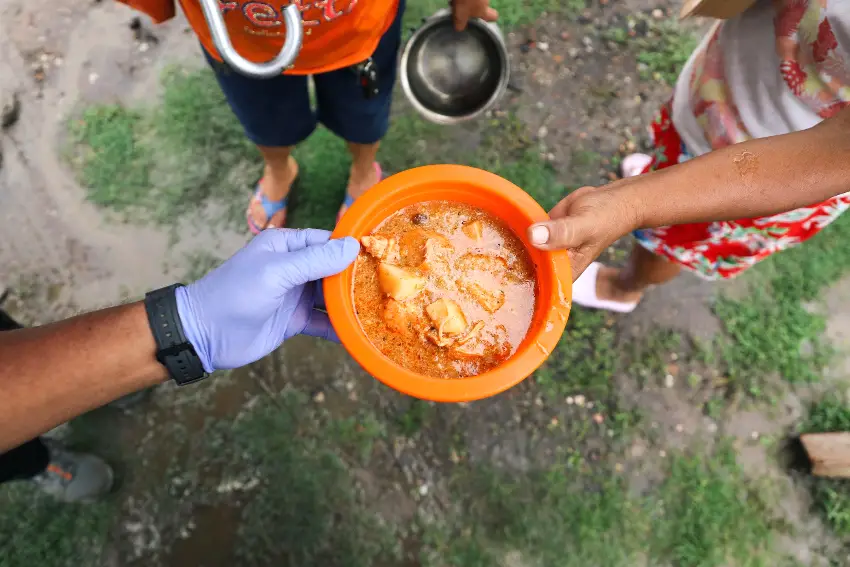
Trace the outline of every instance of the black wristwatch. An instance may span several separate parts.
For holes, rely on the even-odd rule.
[[[200,359],[194,347],[186,338],[177,308],[176,291],[183,284],[176,284],[147,293],[144,301],[149,323],[157,346],[156,358],[167,370],[170,376],[178,385],[182,386],[199,381],[207,376]]]

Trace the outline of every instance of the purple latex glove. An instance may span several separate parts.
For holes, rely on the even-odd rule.
[[[359,251],[359,243],[353,238],[329,240],[330,232],[321,230],[267,229],[220,266],[196,282],[177,290],[177,306],[186,336],[197,352],[207,372],[244,366],[265,356],[278,347],[285,340],[301,333],[333,340],[338,340],[326,313],[317,309],[324,306],[320,279],[341,272],[354,261]]]

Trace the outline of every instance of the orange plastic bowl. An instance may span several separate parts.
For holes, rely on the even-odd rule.
[[[472,401],[495,395],[519,383],[540,366],[554,349],[564,330],[570,309],[571,291],[571,269],[566,252],[543,252],[529,245],[525,232],[531,224],[548,218],[544,210],[523,190],[501,177],[479,169],[455,165],[434,165],[408,170],[383,180],[360,197],[345,214],[333,233],[333,237],[352,236],[358,238],[369,234],[390,215],[403,208],[424,201],[442,200],[466,203],[488,212],[504,221],[524,243],[536,268],[537,292],[535,312],[526,337],[513,355],[500,366],[477,376],[460,379],[442,379],[415,373],[397,364],[380,352],[370,341],[361,327],[354,309],[353,292],[353,266],[338,275],[324,279],[324,293],[329,317],[343,345],[355,360],[369,373],[387,385],[399,391],[421,399],[444,402]]]

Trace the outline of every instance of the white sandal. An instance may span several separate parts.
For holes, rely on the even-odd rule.
[[[633,311],[637,305],[637,302],[627,303],[613,301],[598,298],[596,290],[597,286],[598,271],[604,266],[598,262],[593,262],[573,284],[572,291],[572,302],[587,308],[598,309],[621,313],[628,313]]]
[[[642,153],[632,153],[623,158],[620,169],[622,178],[634,177],[641,174],[652,161],[652,156]]]

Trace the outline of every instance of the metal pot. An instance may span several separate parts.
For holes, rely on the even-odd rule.
[[[454,124],[477,117],[491,107],[503,96],[509,81],[509,57],[502,33],[496,25],[479,19],[470,19],[467,29],[462,32],[455,31],[450,9],[443,9],[424,21],[407,42],[402,52],[399,73],[403,91],[414,107],[425,118],[438,124]]]

